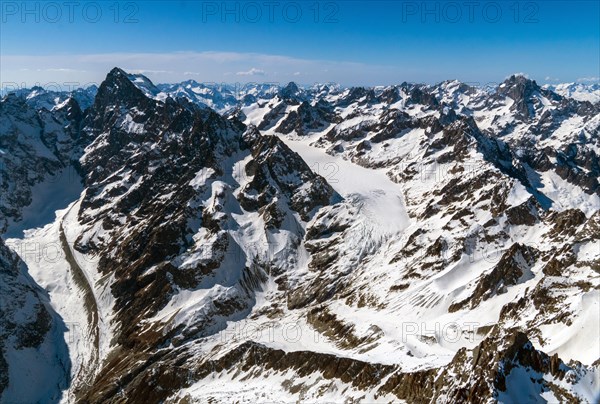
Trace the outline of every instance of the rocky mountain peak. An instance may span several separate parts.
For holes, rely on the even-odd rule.
[[[499,93],[508,95],[510,97],[515,100],[526,97],[531,96],[535,91],[539,91],[541,87],[537,84],[535,80],[532,80],[523,75],[515,74],[506,79],[503,83],[500,84],[497,90]]]
[[[149,79],[141,75],[131,75],[116,66],[108,74],[99,87],[95,102],[95,107],[106,105],[117,102],[118,103],[129,104],[138,102],[146,98],[146,94],[141,87],[142,83],[147,89],[158,91]]]
[[[301,90],[295,82],[289,82],[287,85],[280,90],[280,94],[282,98],[287,99],[293,99],[297,98],[301,94]]]
[[[522,75],[512,75],[499,85],[496,93],[507,96],[516,101],[529,99],[536,91],[538,92],[542,89],[536,82]]]
[[[525,119],[529,119],[536,114],[536,105],[540,103],[535,97],[541,97],[544,90],[533,80],[531,80],[522,75],[512,75],[497,87],[496,94],[497,98],[508,97],[514,101],[512,108],[518,113],[521,118]]]

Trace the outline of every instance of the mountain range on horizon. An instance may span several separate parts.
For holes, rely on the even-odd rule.
[[[171,83],[152,84],[155,95],[188,98],[194,102],[214,108],[220,112],[226,112],[226,108],[230,108],[248,95],[258,95],[263,96],[277,93],[283,86],[277,83],[261,83],[257,82],[243,83],[227,83],[199,82],[193,79],[189,79],[181,82]],[[0,96],[4,96],[9,93],[13,93],[37,103],[37,106],[54,107],[56,98],[63,100],[69,93],[77,98],[81,105],[85,107],[89,106],[99,86],[94,84],[72,90],[60,90],[61,86],[57,83],[49,83],[45,88],[41,85],[37,85],[30,88],[24,87],[18,88],[5,84],[0,90]],[[549,89],[562,96],[581,101],[588,101],[592,103],[600,102],[600,84],[587,82],[571,82],[556,84],[543,84],[542,88]],[[321,91],[325,88],[329,91],[340,91],[352,88],[333,83],[299,84],[291,82],[286,85],[293,85],[310,92]],[[472,83],[462,83],[475,88],[482,88],[494,93],[500,83],[480,85]],[[403,83],[398,85],[419,85],[431,88],[442,85],[447,82],[461,82],[457,80],[447,80],[443,82],[431,85],[420,83]],[[143,82],[152,83],[143,73],[128,74],[133,78],[137,77]],[[362,87],[365,88],[373,88],[383,91],[390,86]],[[523,73],[513,75],[527,77]]]

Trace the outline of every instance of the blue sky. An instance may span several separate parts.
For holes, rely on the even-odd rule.
[[[285,82],[293,80],[301,83],[336,82],[346,85],[377,85],[410,81],[431,83],[449,79],[481,84],[499,82],[512,73],[522,72],[542,83],[598,80],[600,65],[600,7],[598,1],[428,1],[258,1],[238,2],[176,1],[102,2],[77,1],[75,6],[63,1],[39,2],[3,1],[0,5],[0,81],[27,85],[70,82],[82,84],[101,81],[111,67],[116,66],[145,74],[156,82],[171,82],[189,79],[207,82]]]

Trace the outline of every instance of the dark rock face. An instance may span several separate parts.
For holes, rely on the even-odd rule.
[[[510,385],[510,374],[523,369],[538,375],[546,375],[550,380],[537,376],[527,381],[528,386],[536,390],[551,390],[560,397],[567,400],[577,398],[559,386],[569,371],[576,379],[585,376],[585,370],[577,363],[567,365],[555,355],[551,357],[535,349],[525,334],[514,332],[505,338],[489,337],[472,350],[461,349],[449,364],[441,368],[415,372],[404,372],[396,366],[365,362],[348,358],[341,358],[334,355],[307,351],[286,352],[249,341],[241,344],[220,357],[208,359],[196,364],[190,373],[177,373],[168,370],[165,364],[156,363],[151,378],[137,378],[134,384],[151,386],[143,394],[148,398],[167,398],[166,391],[187,387],[189,378],[200,380],[222,372],[234,374],[234,379],[253,377],[268,379],[269,375],[276,375],[292,371],[298,378],[319,375],[325,380],[338,381],[359,390],[367,391],[376,389],[379,395],[390,394],[398,399],[413,403],[450,402],[482,403],[499,398],[508,391],[518,392],[518,387]],[[303,388],[301,384],[294,388]]]
[[[578,209],[571,209],[551,214],[549,218],[552,222],[554,226],[551,232],[554,235],[570,236],[574,235],[579,227],[587,221],[586,217],[584,213]]]
[[[410,101],[416,104],[420,104],[434,107],[438,107],[438,102],[436,98],[428,91],[423,89],[419,86],[414,86],[410,91]]]
[[[598,180],[600,176],[600,159],[594,150],[586,149],[582,148],[581,145],[568,145],[563,152],[557,155],[557,159],[558,163],[557,172],[562,178],[577,185],[581,186],[586,193],[600,195],[600,186]]]
[[[538,209],[540,208],[534,197],[530,197],[527,201],[517,206],[510,208],[506,210],[506,216],[509,223],[515,225],[526,225],[531,226],[535,224],[539,219]]]
[[[541,89],[536,82],[519,75],[513,75],[500,85],[498,89],[498,95],[507,96],[515,102],[513,107],[518,114],[527,119],[533,114],[530,108],[531,99],[534,94],[541,91]]]
[[[449,311],[453,312],[463,307],[467,304],[472,308],[478,305],[482,300],[486,300],[497,294],[505,293],[507,286],[516,285],[525,276],[532,277],[529,270],[534,264],[539,253],[534,248],[515,243],[501,257],[497,265],[495,265],[491,272],[480,279],[471,297],[463,301],[450,306]]]
[[[596,212],[588,218],[585,222],[580,231],[576,233],[575,239],[577,242],[594,241],[600,239],[600,212]],[[577,217],[579,215],[576,213]]]
[[[314,106],[304,100],[299,106],[297,110],[293,111],[286,116],[277,127],[276,130],[279,133],[288,134],[295,130],[297,135],[303,136],[313,131],[326,128],[326,122],[334,122],[338,120],[330,106],[323,103],[318,103]]]
[[[242,198],[249,202],[249,195],[256,192],[261,205],[270,204],[277,197],[289,201],[290,208],[300,213],[303,220],[308,220],[317,207],[327,205],[334,195],[333,189],[321,176],[314,174],[298,154],[289,149],[279,138],[272,136],[261,136],[257,129],[251,127],[244,135],[244,140],[248,143],[254,159],[247,164],[257,168],[252,169],[253,179],[248,183],[243,191]],[[277,188],[283,192],[278,196]]]

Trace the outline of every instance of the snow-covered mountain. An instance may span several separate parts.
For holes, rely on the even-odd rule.
[[[579,101],[588,101],[592,103],[596,103],[600,102],[600,84],[596,83],[595,84],[575,83],[564,83],[560,84],[543,86],[562,96],[572,98]]]
[[[266,99],[271,98],[279,91],[279,87],[274,84],[259,84],[255,83],[231,85],[227,84],[205,83],[199,83],[193,80],[189,80],[184,82],[175,84],[164,84],[156,86],[161,92],[158,96],[159,99],[163,99],[168,96],[176,99],[181,97],[186,98],[195,103],[201,106],[206,106],[220,113],[225,113],[235,108],[239,105],[249,105],[254,103],[259,99]]]
[[[76,100],[80,109],[84,110],[90,106],[93,102],[98,88],[94,85],[84,88],[78,88],[72,91],[63,91],[55,89],[45,89],[39,86],[29,88],[25,88],[10,92],[12,95],[22,99],[29,105],[38,110],[45,109],[51,111],[55,109],[59,109],[71,98]]]
[[[14,94],[8,94],[0,103],[0,232],[5,233],[10,222],[15,223],[9,233],[12,234],[32,223],[54,217],[55,204],[65,202],[56,188],[67,193],[66,199],[71,199],[80,192],[68,194],[69,189],[78,188],[78,175],[73,173],[73,162],[79,158],[84,140],[80,139],[79,128],[83,114],[75,98],[68,98],[50,110],[44,107],[38,108],[28,103],[25,99]],[[28,210],[29,214],[23,217],[23,210]]]
[[[600,105],[565,97],[522,76],[512,76],[491,92],[451,80],[436,85],[408,84],[374,88],[321,86],[209,86],[190,81],[173,85],[154,85],[149,79],[114,68],[98,88],[93,102],[82,108],[75,95],[49,106],[30,102],[30,96],[7,95],[0,104],[0,170],[4,195],[13,195],[0,205],[6,244],[20,255],[23,275],[17,281],[3,274],[0,283],[14,299],[6,318],[18,318],[29,304],[20,297],[33,280],[48,292],[38,299],[65,324],[77,324],[80,332],[52,345],[64,366],[52,374],[64,401],[103,402],[137,401],[164,402],[340,402],[596,402],[600,397],[600,161]],[[57,213],[50,218],[33,208],[38,194]],[[21,386],[9,377],[0,387],[1,401]],[[5,368],[23,369],[2,345]],[[11,335],[9,326],[0,322],[0,345]],[[55,177],[68,169],[75,173],[57,187]],[[46,359],[37,354],[27,366]]]

